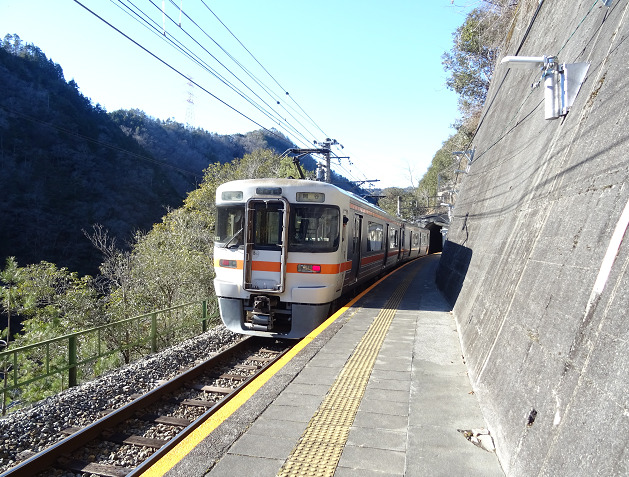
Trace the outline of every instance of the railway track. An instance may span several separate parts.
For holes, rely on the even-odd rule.
[[[132,476],[140,474],[225,404],[253,379],[290,349],[290,343],[256,338],[247,338],[141,396],[137,396],[133,401],[109,413],[89,426],[82,428],[70,428],[63,431],[68,436],[54,445],[5,472],[2,476],[37,476],[66,475],[70,471],[81,475],[96,475],[106,477]]]

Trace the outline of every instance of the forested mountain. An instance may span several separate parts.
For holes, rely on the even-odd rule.
[[[171,120],[161,121],[148,116],[142,111],[134,109],[132,110],[117,110],[107,116],[116,123],[124,134],[132,139],[150,155],[170,166],[169,179],[178,192],[183,195],[196,187],[203,175],[202,171],[211,163],[225,163],[258,149],[271,149],[279,153],[295,146],[277,131],[275,136],[266,131],[254,131],[246,134],[220,135],[200,129],[190,128],[180,123]],[[181,174],[173,174],[172,171],[180,169]],[[308,163],[310,170],[314,167],[313,163]]]
[[[53,62],[36,46],[23,43],[17,35],[6,35],[0,49],[0,189],[2,196],[0,211],[0,260],[13,255],[21,265],[45,260],[84,274],[96,274],[102,258],[84,236],[82,230],[92,231],[92,224],[101,224],[123,245],[138,229],[147,230],[164,215],[168,207],[179,207],[187,192],[194,189],[203,176],[203,170],[212,162],[226,162],[260,148],[269,148],[281,152],[293,146],[288,139],[262,131],[226,136],[221,136],[174,122],[157,120],[138,110],[108,112],[81,94],[74,80],[66,82],[61,66]]]

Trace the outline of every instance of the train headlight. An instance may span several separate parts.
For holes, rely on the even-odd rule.
[[[321,265],[311,264],[298,264],[297,269],[298,273],[321,273]]]
[[[237,262],[236,260],[232,260],[220,259],[219,262],[219,266],[225,268],[237,268]]]

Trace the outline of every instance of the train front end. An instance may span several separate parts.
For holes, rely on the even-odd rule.
[[[237,333],[284,338],[302,338],[327,318],[331,303],[340,296],[345,268],[343,261],[344,243],[342,224],[344,210],[343,195],[336,187],[318,182],[286,179],[265,180],[255,179],[225,183],[217,189],[217,212],[214,260],[216,277],[214,283],[222,320],[227,328]]]

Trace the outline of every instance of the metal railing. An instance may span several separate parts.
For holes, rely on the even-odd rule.
[[[213,313],[208,313],[208,300],[191,302],[91,328],[33,344],[0,351],[0,372],[6,375],[2,392],[2,403],[6,403],[6,397],[10,395],[29,403],[28,386],[37,383],[36,389],[31,391],[38,399],[78,384],[83,380],[92,379],[106,371],[131,362],[205,331],[218,317],[216,302],[211,302]]]

